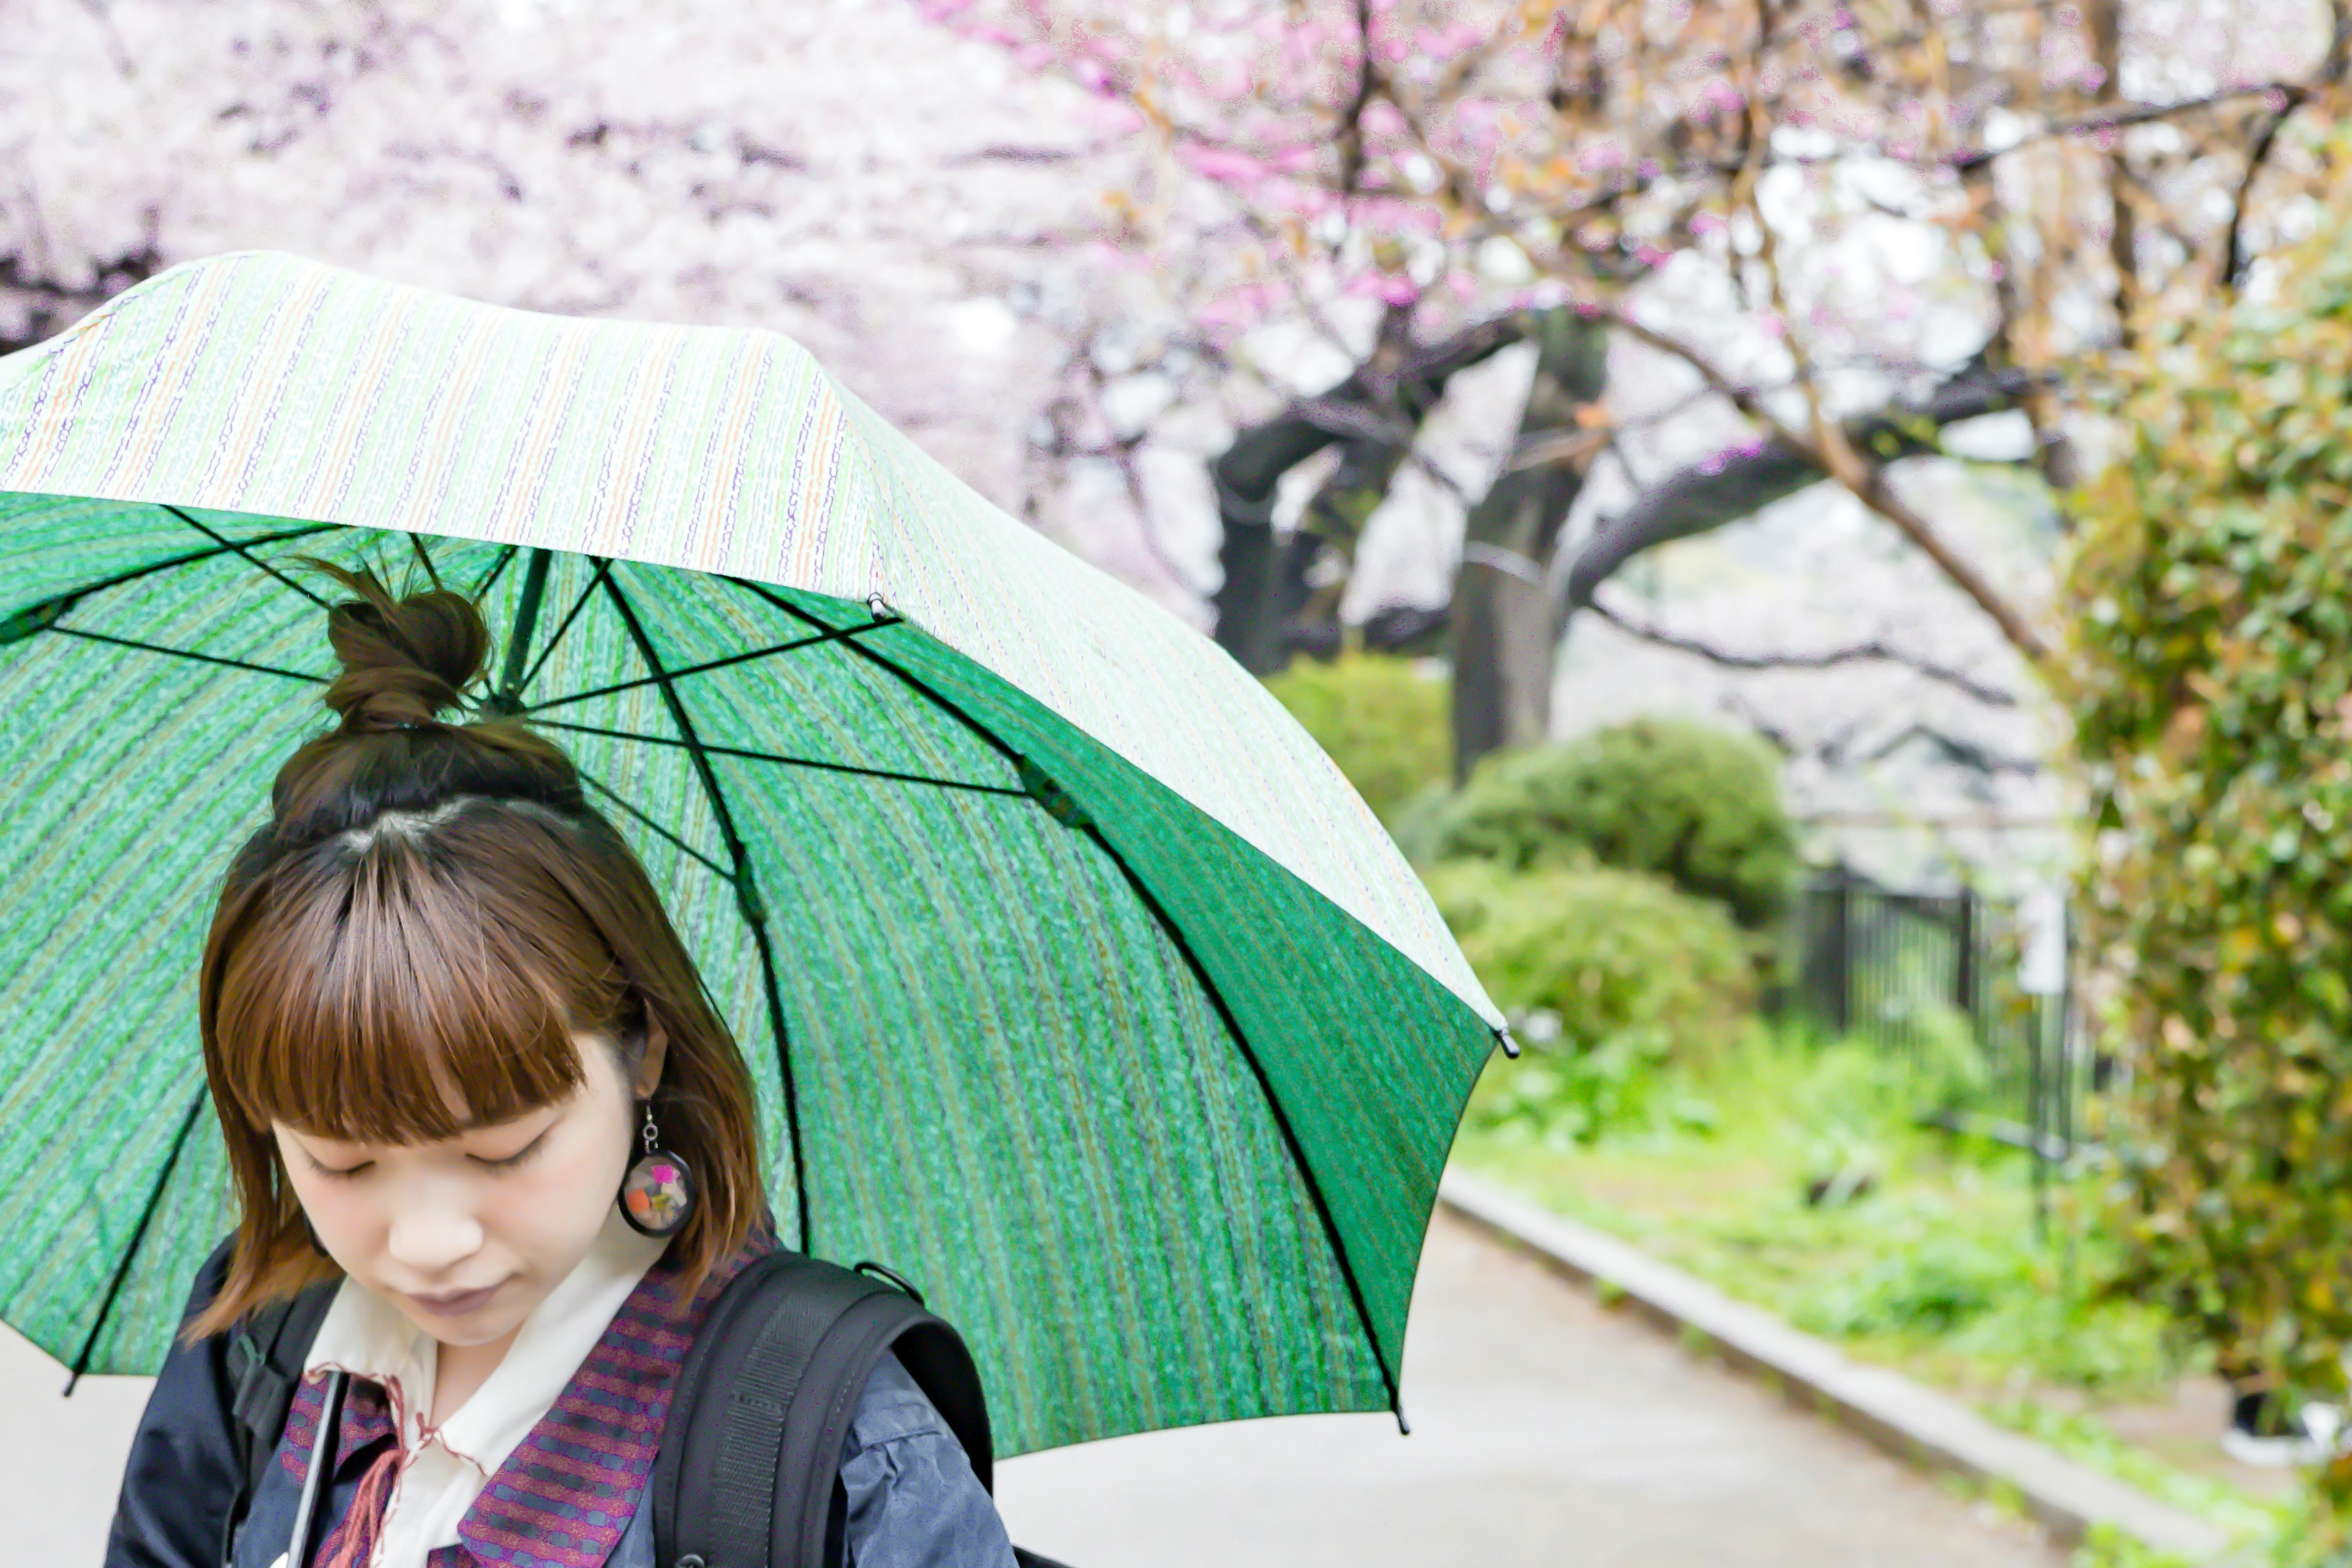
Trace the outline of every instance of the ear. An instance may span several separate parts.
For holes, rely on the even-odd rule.
[[[631,1086],[635,1096],[640,1100],[649,1099],[660,1081],[667,1058],[667,1040],[666,1032],[657,1016],[649,1009],[646,1015],[645,1043]]]

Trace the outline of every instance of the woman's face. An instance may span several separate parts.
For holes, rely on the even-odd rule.
[[[274,1131],[293,1190],[325,1250],[346,1273],[403,1312],[416,1328],[446,1346],[480,1346],[501,1342],[584,1258],[605,1221],[634,1152],[634,1093],[610,1045],[595,1036],[579,1036],[584,1078],[570,1098],[512,1121],[474,1128],[446,1141],[417,1144],[351,1143],[275,1123]],[[658,1044],[639,1072],[650,1083],[659,1079]]]

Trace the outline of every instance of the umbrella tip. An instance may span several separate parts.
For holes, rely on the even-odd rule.
[[[1521,1048],[1507,1028],[1497,1028],[1494,1031],[1496,1042],[1507,1057],[1511,1059],[1517,1060],[1521,1056]]]
[[[1401,1436],[1411,1436],[1412,1427],[1403,1409],[1400,1396],[1392,1405],[1392,1410]]]
[[[70,1398],[76,1391],[81,1373],[78,1369],[70,1373],[62,1393],[63,1397]]]

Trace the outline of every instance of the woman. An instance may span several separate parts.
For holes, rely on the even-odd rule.
[[[753,1094],[747,1068],[640,864],[591,805],[565,753],[519,722],[445,723],[486,665],[490,637],[475,605],[440,587],[397,600],[371,574],[322,567],[357,595],[330,612],[328,634],[342,672],[324,694],[341,725],[297,751],[276,777],[271,818],[230,866],[204,952],[199,997],[205,1067],[241,1207],[232,1242],[204,1273],[135,1440],[109,1547],[109,1568],[486,1568],[494,1563],[653,1568],[655,1534],[646,1489],[677,1373],[710,1300],[749,1260],[775,1245],[761,1182]],[[887,1356],[866,1387],[842,1455],[835,1512],[848,1568],[1010,1568],[1013,1549],[956,1439],[904,1369]],[[338,1279],[276,1451],[237,1519],[247,1472],[225,1347],[227,1331],[258,1309]],[[312,1471],[319,1471],[307,1563],[294,1528]],[[348,1392],[326,1436],[324,1389],[339,1370]]]

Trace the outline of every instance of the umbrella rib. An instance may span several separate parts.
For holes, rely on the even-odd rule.
[[[509,544],[504,546],[499,555],[472,589],[470,596],[478,602],[501,575],[508,565],[520,552],[520,546]]]
[[[844,629],[819,634],[670,670],[667,679],[677,679],[816,645],[844,640],[885,626],[899,624],[897,616]],[[656,683],[662,677],[647,677],[557,697],[522,709],[523,713],[530,714],[596,698],[612,695]]]
[[[798,758],[693,740],[685,740],[560,721],[533,718],[531,723],[568,731],[686,750],[690,752],[739,759],[973,793],[1020,797],[1027,795],[1023,788],[869,768],[819,759]]]
[[[732,872],[698,849],[595,777],[574,767],[582,781],[596,790],[630,816],[695,860],[731,884],[733,878]]]
[[[54,635],[63,636],[309,683],[325,684],[328,677],[125,638],[74,627],[53,626],[47,629]]]
[[[612,559],[604,558],[599,560],[594,573],[544,647],[520,681],[505,695],[510,700],[519,700],[520,692],[537,677],[611,569]],[[525,708],[517,710],[526,712],[531,710]]]
[[[326,600],[292,578],[252,554],[246,545],[228,539],[214,531],[180,508],[165,503],[162,509],[239,556],[257,568],[304,596],[321,608],[331,608]]]
[[[1118,868],[1186,963],[1251,1070],[1295,1167],[1305,1184],[1389,1396],[1391,1408],[1402,1426],[1403,1422],[1399,1384],[1375,1330],[1370,1306],[1324,1191],[1257,1053],[1179,924],[1171,917],[1142,877],[1092,821],[1081,827]],[[877,649],[861,643],[846,643],[856,653],[874,663],[960,723],[1018,768],[1027,761],[1017,750],[942,693]],[[821,626],[824,622],[754,581],[732,577],[726,579],[805,623]]]
[[[230,546],[218,549],[199,551],[154,562],[58,593],[5,619],[13,620],[36,611],[49,610],[53,617],[63,615],[83,597],[176,567],[201,563],[232,552]],[[335,531],[339,525],[319,524],[282,531],[248,542],[257,544],[278,543]]]
[[[173,1169],[194,1127],[209,1090],[200,1087],[184,1115],[121,1258],[115,1270],[93,1323],[71,1367],[65,1393],[69,1397],[88,1367],[99,1340],[160,1205]]]
[[[680,697],[616,575],[607,572],[603,584],[641,658],[657,679],[661,696],[710,802],[715,822],[735,869],[732,879],[738,909],[753,938],[776,1052],[793,1163],[799,1246],[803,1254],[814,1255],[804,1147],[787,1027],[765,908],[758,892],[746,847],[736,828],[731,809],[710,761]]]
[[[415,552],[423,565],[433,586],[437,591],[444,590],[444,585],[437,570],[421,536],[413,531],[409,531],[407,536]]]

